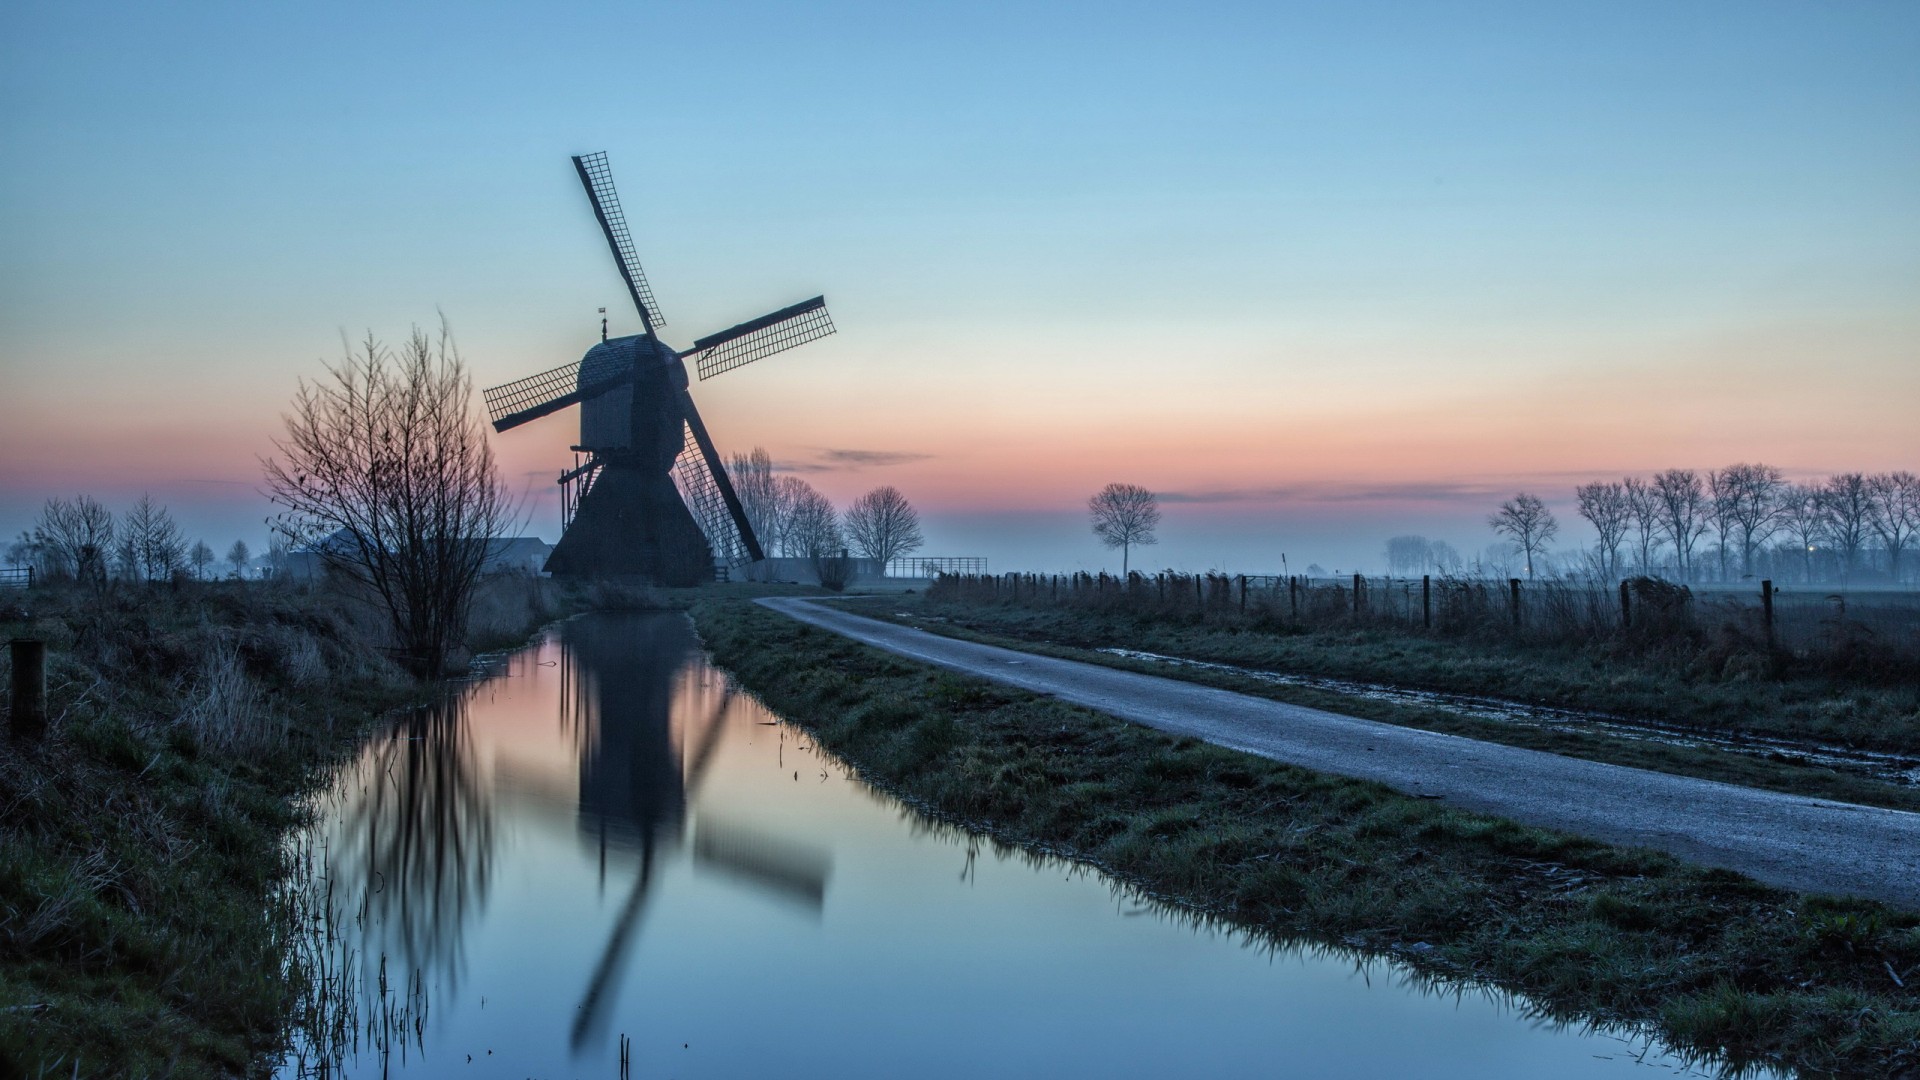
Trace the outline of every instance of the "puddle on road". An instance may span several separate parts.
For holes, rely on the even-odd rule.
[[[330,986],[279,1076],[1077,1077],[1256,1076],[1483,1078],[1708,1075],[1635,1032],[1555,1024],[1523,998],[1426,980],[1391,961],[1313,946],[1280,945],[1164,910],[1084,867],[1007,848],[928,820],[870,787],[707,665],[686,619],[675,615],[611,614],[577,619],[369,743],[320,800],[301,847],[314,853],[318,901],[334,906],[305,944]]]
[[[1387,703],[1437,709],[1466,717],[1564,732],[1590,733],[1670,745],[1721,750],[1767,760],[1831,768],[1902,786],[1920,785],[1920,759],[1819,743],[1745,735],[1721,735],[1601,713],[1536,705],[1499,698],[1412,689],[1384,684],[1282,673],[1121,648],[1100,648],[1099,653],[1156,664],[1244,677],[1268,684],[1311,689]]]

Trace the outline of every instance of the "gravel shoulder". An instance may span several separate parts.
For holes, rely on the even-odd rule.
[[[1742,872],[1769,884],[1801,891],[1868,898],[1920,911],[1920,814],[1814,799],[1595,762],[1371,721],[1173,680],[954,639],[872,619],[798,597],[772,597],[757,601],[784,615],[902,656],[1062,700],[1140,724],[1318,771],[1380,782],[1404,793],[1620,844],[1655,848],[1699,864]]]

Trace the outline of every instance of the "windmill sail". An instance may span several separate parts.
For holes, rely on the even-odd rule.
[[[572,158],[576,169],[587,192],[624,280],[648,333],[653,333],[656,327],[666,325],[638,260],[625,217],[614,188],[606,154],[600,152]]]
[[[731,568],[764,558],[762,550],[701,419],[690,398],[682,392],[682,403],[685,414],[685,442],[674,466],[676,480],[697,522],[706,536],[718,561]]]
[[[596,371],[576,362],[483,391],[483,396],[495,429],[501,432],[596,396],[633,379],[633,368]]]
[[[684,355],[697,354],[696,362],[699,379],[704,379],[834,333],[835,329],[826,308],[823,295],[811,299],[700,339]]]

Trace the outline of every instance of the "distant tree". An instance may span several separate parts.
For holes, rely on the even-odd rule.
[[[1920,532],[1920,478],[1911,472],[1897,471],[1870,476],[1866,481],[1869,523],[1880,538],[1888,556],[1890,577],[1896,585],[1901,581],[1900,562],[1903,551],[1914,542],[1916,532]]]
[[[790,511],[786,540],[787,554],[814,560],[838,556],[845,543],[834,507],[829,499],[804,481],[795,481],[793,506]]]
[[[1310,563],[1306,570],[1308,577],[1323,577],[1327,576],[1327,572],[1325,568],[1319,564],[1315,563]]]
[[[1653,558],[1659,547],[1660,500],[1653,486],[1639,477],[1627,476],[1623,482],[1629,517],[1633,527],[1638,572],[1643,575],[1651,573]]]
[[[1693,555],[1698,542],[1708,527],[1705,517],[1707,494],[1699,475],[1692,470],[1670,469],[1656,475],[1653,481],[1653,493],[1657,501],[1659,526],[1665,539],[1674,547],[1677,568],[1683,582],[1693,581]]]
[[[1132,484],[1110,483],[1088,501],[1093,531],[1107,547],[1120,547],[1123,552],[1123,577],[1128,572],[1131,546],[1148,546],[1157,542],[1155,531],[1160,520],[1156,497],[1146,489]]]
[[[819,494],[807,482],[796,476],[782,475],[774,477],[774,497],[767,510],[770,531],[774,545],[786,557],[800,557],[793,526],[796,508],[811,495]]]
[[[53,576],[73,576],[84,581],[104,581],[115,534],[115,523],[112,512],[85,494],[70,501],[51,498],[44,506],[39,520],[32,531],[32,539],[45,553],[46,564],[40,572]]]
[[[1432,544],[1427,538],[1417,535],[1404,535],[1390,538],[1386,547],[1386,559],[1390,575],[1409,575],[1425,572],[1432,560]]]
[[[1724,485],[1725,470],[1708,470],[1704,475],[1706,498],[1703,508],[1704,519],[1718,541],[1707,553],[1713,556],[1718,572],[1718,580],[1724,581],[1728,579],[1727,559],[1733,548],[1733,502]]]
[[[130,555],[134,577],[150,581],[165,580],[185,564],[187,546],[170,513],[163,507],[156,505],[148,494],[143,494],[124,518],[123,555]]]
[[[889,485],[877,488],[857,498],[848,509],[844,518],[845,530],[854,547],[863,557],[878,560],[883,568],[894,559],[918,549],[924,544],[917,513],[903,494],[895,487]]]
[[[196,540],[188,553],[187,559],[194,571],[195,579],[204,579],[206,575],[206,568],[215,562],[215,552],[202,540]]]
[[[289,576],[289,549],[284,537],[277,533],[269,533],[269,547],[267,555],[267,575],[277,581],[283,581]]]
[[[1450,574],[1457,573],[1462,569],[1463,560],[1457,549],[1448,542],[1436,540],[1430,542],[1429,553],[1433,565],[1442,572]]]
[[[233,578],[238,579],[244,578],[246,566],[251,556],[249,549],[244,540],[236,540],[225,556],[225,560],[233,567]]]
[[[748,453],[732,455],[728,463],[727,472],[750,525],[764,552],[773,555],[781,508],[779,504],[779,486],[774,475],[770,456],[764,448],[756,447]]]
[[[1778,496],[1780,531],[1784,533],[1803,570],[1803,580],[1810,585],[1814,578],[1813,557],[1816,547],[1825,541],[1827,533],[1827,519],[1822,488],[1806,485],[1784,485]]]
[[[384,608],[395,640],[417,675],[439,676],[452,650],[463,640],[471,597],[492,541],[508,532],[513,510],[484,433],[470,411],[471,384],[444,320],[437,340],[416,327],[395,355],[370,335],[318,383],[301,383],[286,421],[287,437],[275,442],[280,456],[263,463],[269,497],[281,507],[274,529],[292,543],[314,546],[332,572],[358,584]]]
[[[1505,501],[1495,513],[1489,516],[1488,523],[1495,532],[1509,537],[1524,556],[1528,579],[1535,576],[1535,563],[1546,550],[1546,545],[1557,535],[1558,524],[1551,512],[1537,496],[1521,491],[1513,499]]]
[[[1860,552],[1867,540],[1871,525],[1871,498],[1865,476],[1858,472],[1834,475],[1821,488],[1821,502],[1828,541],[1840,557],[1843,583],[1849,582]]]
[[[139,545],[131,533],[130,522],[119,531],[119,538],[115,545],[113,562],[113,573],[118,579],[128,582],[139,582],[144,577]]]
[[[1595,551],[1596,569],[1601,577],[1608,580],[1618,577],[1619,550],[1628,529],[1633,513],[1625,485],[1621,483],[1596,481],[1577,487],[1578,513],[1593,525],[1598,535]]]
[[[1752,577],[1754,553],[1778,530],[1784,508],[1779,497],[1786,486],[1781,470],[1772,466],[1754,463],[1732,465],[1718,471],[1715,498],[1716,506],[1724,502],[1723,516],[1733,535],[1740,555],[1743,576]]]

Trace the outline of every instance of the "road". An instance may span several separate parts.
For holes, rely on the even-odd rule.
[[[1377,722],[1169,679],[948,638],[799,598],[777,597],[757,601],[782,614],[902,656],[1041,694],[1139,724],[1326,773],[1377,781],[1402,792],[1441,799],[1448,804],[1623,845],[1657,848],[1694,863],[1734,870],[1768,883],[1795,890],[1875,899],[1920,911],[1920,814],[1834,802],[1601,763]]]

